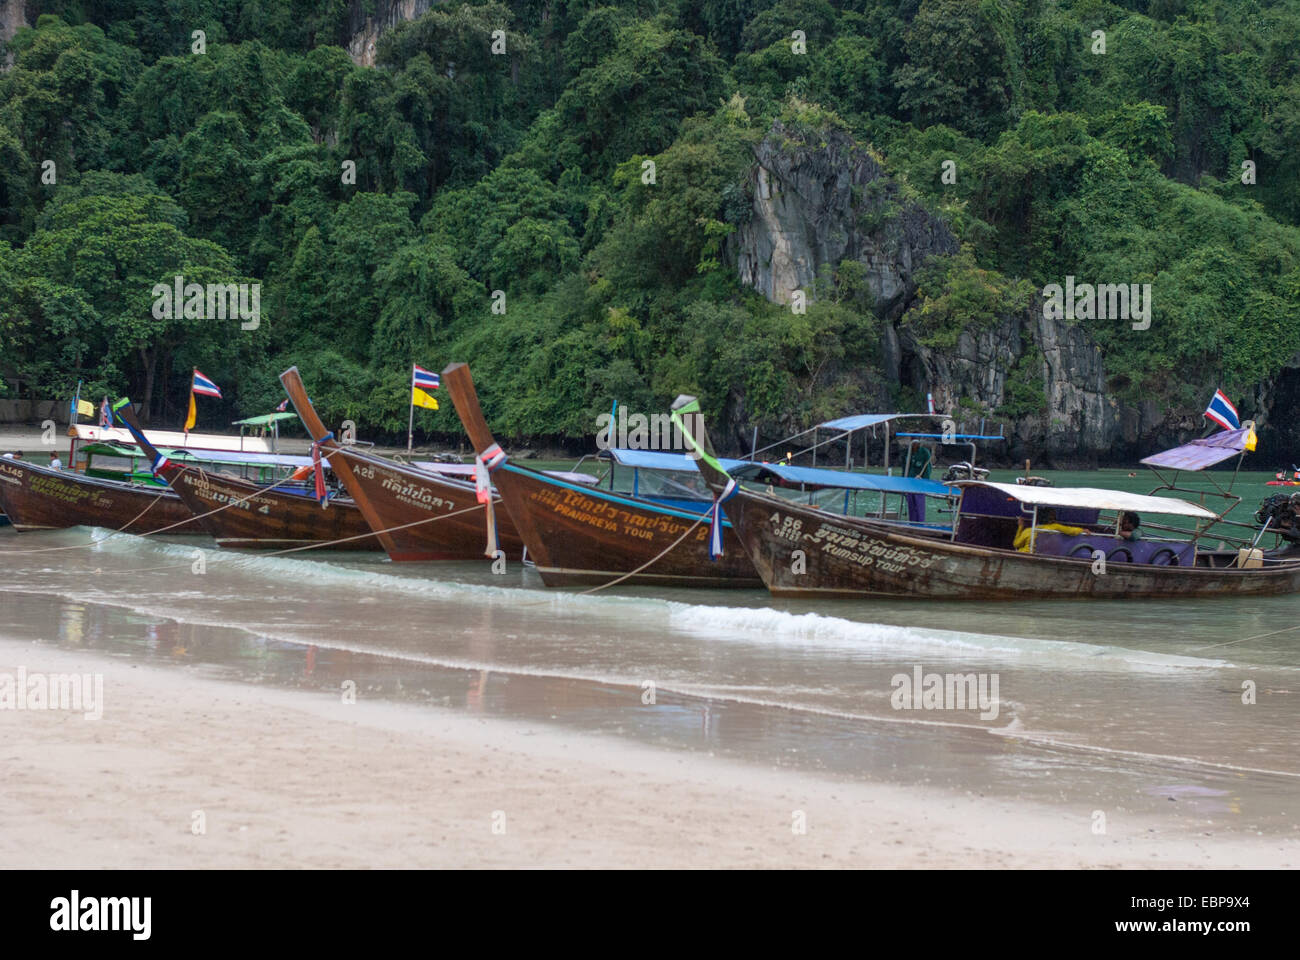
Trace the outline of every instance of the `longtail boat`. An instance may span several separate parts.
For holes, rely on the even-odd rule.
[[[289,490],[256,483],[222,473],[209,472],[200,467],[172,463],[161,474],[196,516],[205,529],[221,547],[277,550],[297,547],[353,551],[383,549],[353,501],[344,497],[331,498],[324,509],[308,491]]]
[[[287,470],[309,468],[310,458],[208,451],[200,459],[182,450],[159,451],[146,436],[128,408],[118,412],[142,450],[152,460],[154,472],[170,486],[220,547],[276,550],[298,548],[354,550],[376,550],[382,548],[358,509],[347,499],[328,500],[326,510],[301,483],[286,489],[291,480]],[[258,471],[258,482],[227,471],[233,467]],[[204,462],[210,467],[225,466],[228,470],[205,469]],[[275,471],[285,474],[276,482]]]
[[[607,489],[578,488],[559,479],[510,463],[501,455],[484,420],[467,366],[453,363],[444,373],[449,391],[474,446],[488,464],[497,463],[492,475],[527,544],[544,582],[549,586],[609,583],[615,581],[680,586],[745,587],[758,585],[757,572],[739,549],[729,522],[706,517],[714,505],[693,458],[681,453],[614,448],[604,451],[611,464]],[[926,480],[897,478],[778,464],[731,460],[731,467],[749,471],[756,483],[831,510],[857,511],[874,505],[885,518],[888,493],[949,499],[957,490]],[[829,424],[841,443],[863,426],[886,423],[905,414],[865,415]],[[902,523],[923,536],[940,534],[947,528],[914,515]],[[631,490],[615,489],[614,466],[627,467],[623,474]]]
[[[709,523],[703,522],[700,509],[693,510],[575,484],[513,463],[500,451],[484,419],[467,365],[451,364],[441,375],[471,442],[488,469],[542,579],[547,586],[604,584],[629,574],[626,582],[670,586],[755,587],[762,583],[727,525],[722,536],[732,549],[717,563],[710,561],[708,547]],[[685,541],[673,546],[685,534]]]
[[[699,467],[769,591],[780,596],[912,597],[977,600],[1097,597],[1202,597],[1283,594],[1300,590],[1300,531],[1278,530],[1277,546],[1267,551],[1255,547],[1270,523],[1235,549],[1201,549],[1198,540],[1224,521],[1223,515],[1181,499],[1086,488],[1058,488],[973,481],[958,483],[957,521],[947,537],[923,536],[867,518],[838,516],[744,488],[713,455],[696,399],[682,396],[673,404],[673,416],[690,444],[698,436]],[[1124,536],[1124,516],[1141,512],[1197,521],[1197,527],[1183,536],[1135,539]],[[1235,454],[1235,439],[1214,451],[1194,443],[1166,453],[1163,464],[1183,469],[1200,469],[1187,464]],[[1174,534],[1174,526],[1148,525]],[[1235,539],[1215,531],[1214,539]],[[700,418],[687,426],[686,417]]]
[[[280,379],[309,434],[316,443],[392,561],[416,561],[474,559],[496,552],[489,547],[486,504],[479,502],[476,485],[364,452],[353,445],[337,442],[313,409],[296,366],[280,374]],[[522,557],[524,543],[504,509],[496,510],[500,498],[490,495],[494,506],[495,548],[509,557]]]
[[[80,525],[93,526],[137,534],[156,532],[166,528],[168,533],[199,534],[204,532],[185,503],[171,490],[155,485],[130,483],[85,476],[70,470],[58,470],[12,458],[0,458],[0,508],[19,532],[66,528]]]

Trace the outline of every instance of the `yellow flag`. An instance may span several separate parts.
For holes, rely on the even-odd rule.
[[[1253,427],[1250,428],[1246,438],[1244,446],[1246,451],[1254,452],[1257,444],[1257,437]]]
[[[435,410],[439,409],[438,402],[428,392],[416,387],[412,387],[412,404],[424,408]]]
[[[193,393],[190,393],[188,415],[185,423],[184,430],[188,431],[193,428],[196,422],[196,406]]]
[[[77,400],[77,412],[78,416],[94,417],[95,413],[95,408],[90,402],[83,400]]]

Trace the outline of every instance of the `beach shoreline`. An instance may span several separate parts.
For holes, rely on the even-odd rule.
[[[197,669],[159,667],[12,639],[0,639],[0,672],[103,674],[104,714],[98,721],[70,711],[0,710],[5,826],[0,831],[0,865],[19,868],[398,868],[596,867],[615,868],[953,868],[1288,867],[1300,860],[1290,838],[1219,835],[1162,820],[1111,816],[1104,834],[1094,833],[1089,811],[1079,804],[1050,805],[808,775],[507,719],[480,718],[455,709],[377,702],[214,679]]]

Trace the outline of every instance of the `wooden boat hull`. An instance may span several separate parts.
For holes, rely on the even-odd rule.
[[[372,516],[365,516],[372,531],[384,531],[379,538],[391,559],[399,562],[484,559],[487,540],[485,506],[478,503],[475,485],[445,478],[429,472],[340,446],[326,448],[332,464],[341,457],[350,469],[345,472],[336,470],[355,501],[364,497]],[[498,499],[494,506],[497,546],[509,559],[522,557],[524,542]]]
[[[56,470],[14,459],[0,459],[0,506],[17,531],[70,528],[77,525],[95,526],[136,534],[149,533],[168,528],[167,533],[200,534],[204,532],[185,503],[171,490],[88,477],[69,470]]]
[[[957,600],[1020,600],[1037,598],[1122,597],[1194,597],[1257,596],[1290,593],[1300,589],[1300,554],[1292,549],[1269,555],[1278,562],[1257,569],[1108,563],[1104,573],[1094,573],[1092,561],[965,545],[905,533],[865,520],[837,516],[741,490],[724,507],[760,576],[773,594],[783,596],[909,597]]]
[[[442,379],[479,457],[494,468],[493,481],[528,548],[529,554],[546,586],[583,584],[604,585],[617,581],[664,586],[707,587],[751,587],[759,584],[756,574],[728,525],[723,527],[723,555],[714,562],[708,556],[709,520],[689,511],[576,484],[510,463],[493,439],[482,413],[468,367],[456,362],[443,370]]]
[[[529,555],[546,586],[593,585],[606,583],[645,565],[669,547],[699,519],[696,515],[605,491],[577,486],[506,462],[492,477],[528,548]],[[624,582],[679,587],[759,587],[762,583],[729,524],[723,528],[723,555],[713,562],[708,555],[709,522],[704,518],[681,544]]]
[[[221,547],[277,550],[297,548],[352,550],[380,550],[382,546],[353,502],[347,499],[333,499],[325,509],[313,497],[285,490],[269,489],[264,485],[187,465],[171,464],[164,468],[164,475],[172,488]]]

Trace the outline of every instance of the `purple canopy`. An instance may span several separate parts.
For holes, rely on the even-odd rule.
[[[1225,430],[1207,438],[1194,440],[1188,443],[1148,457],[1140,461],[1143,465],[1194,471],[1203,469],[1235,456],[1244,450],[1251,427],[1245,427],[1234,430]]]

